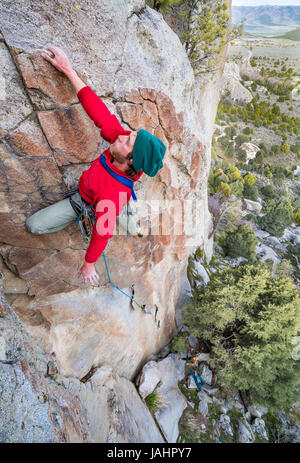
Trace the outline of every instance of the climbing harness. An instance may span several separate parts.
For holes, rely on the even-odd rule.
[[[204,381],[202,377],[199,375],[196,376],[193,371],[189,367],[189,377],[190,375],[193,379],[196,385],[197,392],[199,392],[204,385]],[[179,360],[185,360],[187,365],[191,363],[192,357],[187,355],[186,357],[179,358]]]
[[[77,215],[77,220],[84,240],[88,245],[93,230],[93,226],[96,220],[95,213],[95,207],[91,204],[86,201],[81,197],[81,205],[77,204],[72,198],[72,194],[79,193],[79,189],[74,189],[68,191],[63,194],[65,198],[69,197],[70,203],[74,210]]]

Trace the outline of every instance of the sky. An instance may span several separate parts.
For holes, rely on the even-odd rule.
[[[269,5],[279,5],[286,6],[293,5],[300,6],[300,0],[232,0],[232,5],[235,6],[248,6]]]

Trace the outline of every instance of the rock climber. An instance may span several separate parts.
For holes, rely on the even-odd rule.
[[[121,182],[123,178],[131,180],[131,184],[139,179],[144,173],[152,177],[163,167],[163,158],[167,148],[161,140],[147,131],[142,129],[135,131],[124,130],[115,116],[111,114],[107,107],[94,91],[81,80],[71,65],[68,58],[62,49],[49,44],[41,53],[42,57],[49,62],[69,79],[77,94],[78,99],[89,116],[101,130],[100,135],[111,144],[104,152],[106,163],[105,169],[99,157],[92,162],[90,168],[84,171],[79,179],[78,192],[71,196],[72,200],[64,199],[35,213],[26,220],[26,226],[30,232],[40,234],[55,232],[62,229],[77,219],[77,213],[72,204],[76,203],[79,208],[83,201],[95,207],[96,220],[94,225],[90,242],[85,256],[85,260],[78,273],[84,277],[84,283],[97,284],[99,277],[95,268],[95,263],[106,247],[108,240],[112,237],[116,218],[131,198],[132,189]],[[115,205],[115,213],[107,218],[107,203]],[[123,198],[120,203],[121,193]]]

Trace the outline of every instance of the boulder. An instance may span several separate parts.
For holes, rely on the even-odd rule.
[[[238,425],[238,442],[241,443],[252,443],[255,439],[255,437],[250,425],[248,424],[246,420],[239,420]]]
[[[212,395],[216,394],[219,390],[219,388],[218,387],[214,387],[207,385],[209,384],[204,384],[202,388],[202,390],[206,392],[207,394]]]
[[[280,242],[284,242],[288,241],[295,245],[300,243],[300,226],[298,226],[294,228],[290,227],[287,227],[284,231],[283,235],[281,236],[279,240]]]
[[[248,164],[249,159],[254,159],[256,155],[256,154],[259,150],[259,147],[249,142],[245,142],[240,145],[240,149],[245,151],[246,153],[246,164]]]
[[[143,368],[142,372],[139,378],[139,392],[143,399],[144,398],[154,391],[159,382],[161,378],[160,371],[158,367],[157,362],[151,361],[145,364]]]
[[[203,365],[203,366],[199,368],[199,371],[202,378],[204,382],[204,383],[211,386],[212,384],[212,372],[208,366],[207,365]]]
[[[267,246],[260,242],[256,247],[255,252],[260,256],[262,261],[266,260],[267,259],[272,259],[274,263],[274,264],[278,264],[282,261],[281,260],[271,247]]]
[[[199,403],[198,408],[199,411],[202,415],[207,416],[208,414],[208,404],[213,402],[209,395],[202,389],[203,390],[199,391],[197,395],[199,399]]]
[[[202,353],[198,354],[197,358],[198,362],[207,362],[210,358],[210,354],[208,353]]]
[[[295,170],[293,172],[295,177],[296,177],[300,176],[300,166],[296,166]]]
[[[222,413],[219,418],[218,423],[218,427],[222,429],[225,433],[231,437],[233,437],[233,432],[231,424],[230,417],[227,415],[223,413]]]
[[[202,264],[198,261],[194,260],[193,263],[192,273],[195,279],[196,285],[198,281],[199,282],[204,283],[205,286],[210,280],[210,279],[206,270]]]
[[[179,356],[171,353],[168,357],[158,362],[149,362],[144,366],[138,382],[139,393],[144,397],[155,391],[159,399],[159,405],[154,413],[157,421],[165,437],[168,442],[176,442],[179,433],[178,428],[178,422],[183,412],[187,405],[186,399],[177,387],[178,381],[184,378],[184,361],[178,360]]]
[[[268,441],[268,435],[266,429],[264,420],[260,418],[256,418],[251,426],[251,427],[254,433],[258,435],[260,439],[267,441]]]
[[[248,407],[248,412],[250,412],[251,416],[252,416],[256,418],[262,418],[263,415],[267,413],[268,409],[262,406],[256,406],[250,405],[252,406]]]
[[[257,238],[261,239],[265,239],[263,238],[270,236],[270,233],[259,229],[257,230],[255,230],[255,234]]]
[[[245,198],[243,198],[243,201],[245,206],[247,210],[252,212],[252,211],[260,213],[262,209],[262,205],[259,202],[250,200]]]
[[[121,377],[108,365],[103,364],[100,368],[91,370],[82,380],[62,375],[54,354],[50,355],[45,353],[35,340],[31,338],[18,318],[11,309],[0,291],[0,416],[1,442],[38,443],[70,442],[75,443],[91,442],[98,443],[163,443],[164,441],[147,407],[137,392],[133,383],[125,378]]]

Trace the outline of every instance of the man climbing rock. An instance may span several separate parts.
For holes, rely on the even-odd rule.
[[[37,212],[27,219],[26,226],[31,233],[41,234],[55,232],[60,230],[76,220],[83,205],[94,208],[95,214],[95,221],[89,246],[85,256],[85,261],[79,271],[86,283],[96,284],[99,278],[94,265],[106,246],[108,241],[112,237],[116,218],[134,194],[133,183],[139,179],[143,173],[153,177],[163,165],[162,161],[166,150],[164,143],[159,139],[146,130],[130,131],[123,129],[115,116],[111,114],[106,106],[93,90],[82,81],[72,67],[66,55],[60,48],[50,45],[41,53],[42,57],[53,65],[58,70],[66,75],[72,84],[77,94],[78,99],[89,116],[100,129],[101,136],[110,143],[109,148],[99,157],[93,161],[89,169],[83,172],[79,181],[78,191],[69,198],[60,201]],[[111,210],[107,217],[107,208]]]

